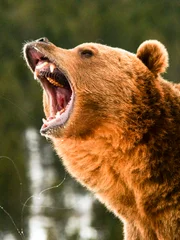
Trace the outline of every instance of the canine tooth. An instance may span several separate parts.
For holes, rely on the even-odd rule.
[[[41,64],[36,66],[36,69],[39,69],[47,65],[48,63],[49,62],[44,62]]]
[[[59,110],[56,114],[56,117],[60,116],[60,112]]]
[[[47,122],[47,120],[43,118],[42,120],[45,125]]]
[[[48,121],[44,118],[42,119],[43,123],[47,123]]]
[[[55,66],[52,62],[50,65],[50,71],[52,74],[55,68]]]
[[[35,69],[34,74],[34,79],[37,80],[37,73]]]

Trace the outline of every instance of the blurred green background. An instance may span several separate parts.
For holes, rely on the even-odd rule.
[[[48,141],[39,135],[43,114],[41,100],[42,92],[27,67],[22,57],[22,51],[23,43],[45,36],[55,44],[64,48],[71,48],[83,42],[96,42],[122,48],[135,52],[142,41],[149,39],[157,39],[167,46],[170,57],[170,66],[165,78],[175,82],[179,82],[180,67],[180,0],[153,0],[149,1],[143,0],[96,0],[41,1],[0,0],[0,126],[0,222],[0,239],[5,240],[90,240],[123,240],[122,224],[110,213],[88,192],[72,179],[64,169]]]

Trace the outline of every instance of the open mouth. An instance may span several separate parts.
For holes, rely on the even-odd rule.
[[[34,74],[34,78],[40,82],[47,95],[49,107],[49,115],[47,119],[43,119],[43,124],[40,131],[42,135],[46,135],[51,134],[59,127],[63,128],[68,120],[71,113],[73,107],[74,95],[73,89],[68,79],[62,71],[58,68],[56,64],[52,62],[49,58],[45,57],[37,48],[30,46],[25,47],[25,57],[28,64]]]

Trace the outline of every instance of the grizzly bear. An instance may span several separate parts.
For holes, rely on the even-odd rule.
[[[180,240],[180,85],[169,82],[163,79],[161,74],[165,72],[168,65],[168,53],[163,44],[156,40],[149,40],[142,43],[135,54],[124,50],[95,43],[85,43],[68,50],[57,47],[46,38],[42,38],[24,45],[24,56],[29,67],[37,80],[43,88],[43,102],[46,119],[43,119],[41,134],[52,140],[55,149],[62,160],[64,165],[71,175],[95,194],[98,199],[111,211],[124,222],[124,235],[126,240]]]

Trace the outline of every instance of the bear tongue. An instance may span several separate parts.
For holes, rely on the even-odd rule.
[[[41,119],[43,120],[43,124],[42,129],[47,127],[50,123],[57,123],[60,121],[61,115],[62,114],[67,110],[65,109],[68,104],[68,100],[70,97],[69,93],[67,89],[63,89],[58,87],[54,91],[50,90],[48,90],[48,96],[50,103],[49,101],[50,109],[50,115],[47,119]]]
[[[57,107],[57,111],[59,111],[65,108],[67,104],[66,97],[67,99],[67,90],[63,88],[57,87],[55,91],[56,97]]]
[[[50,110],[50,117],[47,119],[51,118],[49,119],[55,118],[55,116],[57,113],[58,112],[64,112],[67,105],[69,101],[71,95],[68,90],[64,88],[57,87],[53,89],[50,89],[48,88],[47,94],[48,92]]]

